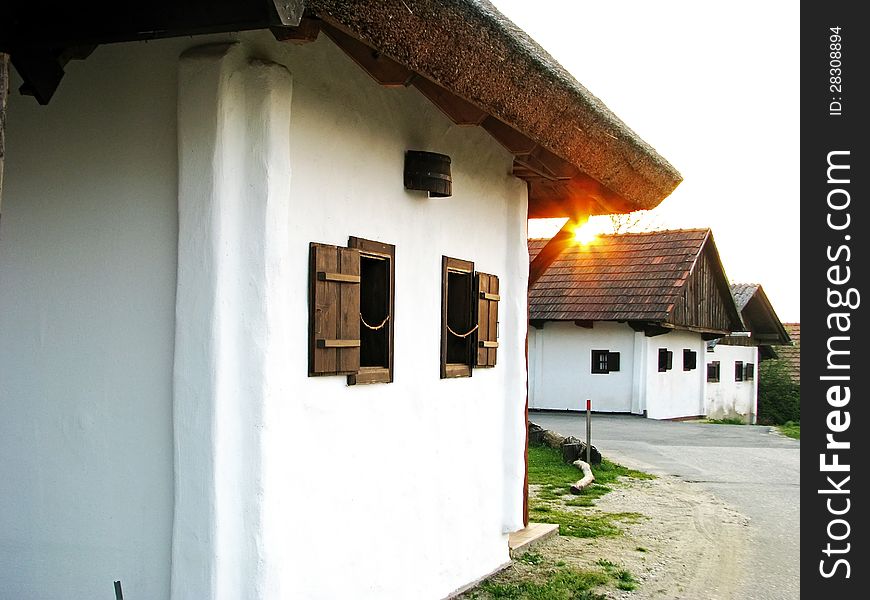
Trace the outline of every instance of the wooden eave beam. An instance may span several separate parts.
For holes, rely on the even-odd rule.
[[[488,118],[488,114],[474,105],[424,77],[418,76],[413,79],[413,85],[428,99],[456,124],[462,126],[475,126],[479,125]]]
[[[320,19],[304,18],[300,21],[298,26],[294,26],[271,27],[270,30],[277,41],[300,45],[316,41],[320,31]]]
[[[386,87],[405,87],[411,84],[455,123],[462,126],[480,125],[498,142],[515,156],[512,174],[526,181],[529,187],[529,218],[566,217],[576,221],[585,220],[589,215],[631,211],[634,207],[607,187],[581,171],[570,162],[556,155],[510,125],[493,116],[451,91],[415,72],[360,40],[339,24],[329,20],[321,22],[320,29],[340,48],[378,83]]]
[[[34,96],[41,105],[49,102],[64,75],[64,65],[72,58],[82,59],[97,45],[205,34],[233,32],[276,27],[280,28],[299,26],[306,0],[218,0],[195,2],[178,2],[174,0],[157,0],[124,6],[122,10],[109,9],[98,3],[66,3],[47,9],[41,3],[10,0],[0,4],[0,51],[6,52],[22,79],[21,94]]]
[[[410,84],[415,75],[411,70],[334,26],[324,23],[320,26],[324,33],[361,68],[380,84],[386,87],[405,87]]]
[[[530,263],[528,287],[531,289],[549,267],[558,257],[572,242],[574,235],[574,228],[580,225],[579,223],[569,219],[565,224],[544,246]]]
[[[625,200],[594,179],[579,172],[570,179],[549,180],[542,177],[530,177],[526,180],[529,185],[529,218],[545,218],[566,217],[572,219],[590,215],[627,212],[632,210]]]

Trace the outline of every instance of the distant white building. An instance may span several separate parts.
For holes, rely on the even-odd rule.
[[[737,418],[753,424],[757,421],[758,409],[758,365],[761,360],[776,358],[775,345],[787,345],[791,341],[789,335],[777,316],[762,287],[757,284],[735,284],[730,287],[744,324],[743,330],[732,335],[708,342],[705,354],[706,368],[706,415],[711,418]]]
[[[529,377],[531,409],[580,410],[590,398],[594,411],[642,414],[654,419],[676,419],[706,415],[706,342],[743,329],[710,229],[694,229],[603,236],[588,246],[574,244],[567,247],[530,289]],[[530,240],[530,254],[534,259],[548,240]]]

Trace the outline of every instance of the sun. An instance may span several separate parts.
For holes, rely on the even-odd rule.
[[[574,240],[578,243],[585,246],[593,243],[597,239],[599,232],[598,227],[589,221],[587,221],[574,229]]]

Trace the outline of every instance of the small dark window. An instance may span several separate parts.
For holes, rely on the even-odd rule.
[[[472,262],[442,256],[442,320],[440,369],[442,378],[464,377],[471,376],[472,367],[495,367],[497,360],[499,326],[498,307],[501,297],[498,276],[490,274],[475,272]]]
[[[591,350],[591,372],[594,374],[606,374],[612,372],[618,372],[620,369],[620,353],[606,350]]]
[[[608,365],[608,350],[591,350],[591,372],[594,374],[605,374],[609,372]]]
[[[393,354],[394,262],[394,246],[387,244],[351,237],[347,248],[315,243],[310,243],[309,306],[309,376],[347,374],[349,384],[384,382],[392,382]]]
[[[744,365],[742,361],[735,361],[735,376],[734,380],[739,382],[744,380]]]
[[[476,335],[475,303],[473,298],[474,268],[473,263],[443,256],[442,265],[442,329],[441,378],[470,376],[476,355],[475,349]]]
[[[689,371],[693,370],[697,368],[697,352],[689,349],[684,349],[683,354],[683,371]]]
[[[754,363],[746,363],[744,366],[744,378],[746,381],[750,381],[754,379]]]
[[[360,371],[348,377],[349,385],[382,382],[387,383],[392,381],[394,328],[392,323],[394,307],[394,265],[395,249],[393,245],[351,237],[348,246],[360,250]]]
[[[665,372],[672,369],[673,359],[673,352],[668,350],[664,348],[660,348],[658,355],[658,372]]]
[[[707,382],[720,382],[720,361],[712,361],[707,364]]]

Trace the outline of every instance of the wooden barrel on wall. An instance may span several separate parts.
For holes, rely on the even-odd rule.
[[[451,159],[447,155],[423,151],[409,151],[405,154],[404,183],[405,189],[425,191],[429,193],[429,197],[447,197],[452,195],[452,183],[450,167]]]

